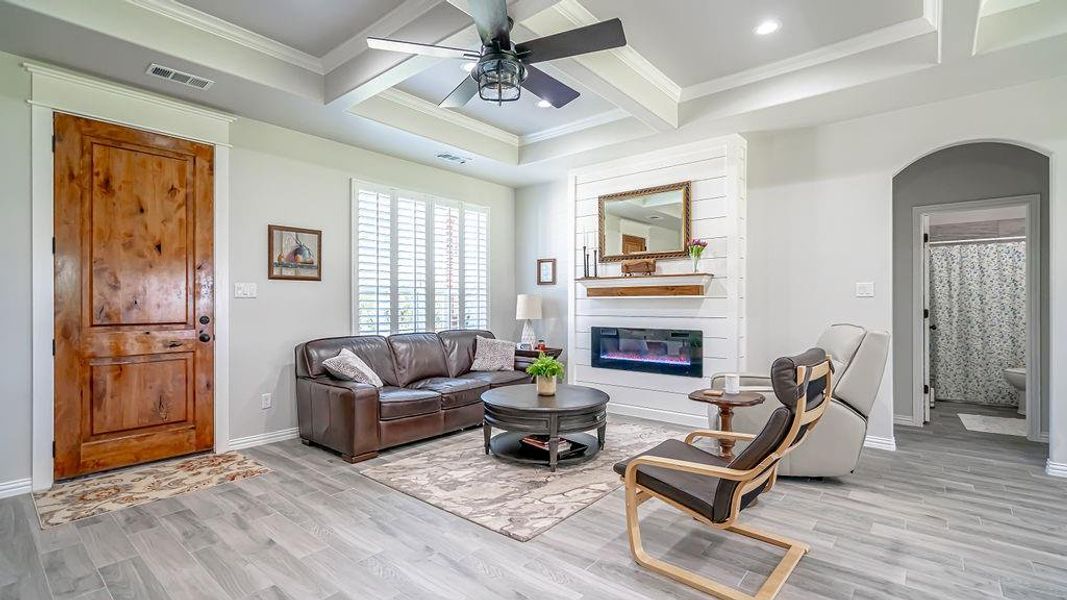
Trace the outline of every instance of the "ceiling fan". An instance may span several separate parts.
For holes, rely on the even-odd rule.
[[[618,18],[517,44],[509,39],[513,22],[507,13],[506,0],[469,0],[470,11],[482,42],[480,51],[372,37],[367,38],[369,48],[445,58],[453,58],[476,61],[469,75],[438,106],[456,108],[466,105],[476,94],[483,100],[500,104],[519,100],[522,87],[559,109],[580,96],[578,92],[537,68],[532,64],[624,46],[626,41],[621,22]]]

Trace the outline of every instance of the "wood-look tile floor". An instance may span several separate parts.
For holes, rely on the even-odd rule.
[[[310,599],[536,598],[625,600],[706,597],[638,567],[629,558],[620,489],[527,544],[511,540],[362,477],[331,453],[303,446],[292,440],[246,451],[275,470],[268,475],[40,531],[28,495],[0,500],[0,598],[151,599],[155,598]],[[898,452],[866,450],[857,473],[841,480],[784,480],[743,515],[754,525],[809,542],[813,547],[779,596],[783,599],[818,598],[1067,599],[1067,481],[1043,475],[1046,446],[1015,437],[966,431],[955,414],[976,409],[941,403],[925,429],[897,428]],[[774,550],[708,529],[652,501],[642,513],[647,547],[653,552],[709,576],[754,591],[778,560]]]

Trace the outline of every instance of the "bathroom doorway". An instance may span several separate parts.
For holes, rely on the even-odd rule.
[[[939,404],[958,418],[967,430],[1018,436],[1042,442],[1040,375],[1040,264],[1039,241],[1040,195],[1032,195],[915,207],[914,289],[917,294],[914,337],[917,361],[914,371],[917,380],[914,415],[921,415],[923,424],[929,423]]]

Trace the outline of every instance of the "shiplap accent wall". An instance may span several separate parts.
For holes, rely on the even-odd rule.
[[[691,180],[692,236],[710,241],[699,268],[714,275],[705,298],[588,298],[584,285],[570,280],[568,350],[570,383],[600,388],[611,395],[610,412],[699,426],[707,425],[707,405],[687,400],[688,393],[706,386],[712,373],[745,371],[745,310],[744,306],[746,185],[746,141],[737,134],[583,168],[570,173],[568,188],[573,208],[575,277],[582,277],[583,245],[589,246],[590,255],[598,240],[598,196]],[[594,368],[590,359],[590,330],[595,326],[699,330],[703,331],[704,379]],[[690,259],[659,260],[658,273],[680,273],[693,271]],[[621,275],[621,268],[618,263],[599,264],[599,276]]]

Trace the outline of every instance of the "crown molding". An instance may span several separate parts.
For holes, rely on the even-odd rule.
[[[327,72],[321,59],[275,40],[243,28],[224,20],[172,0],[124,0],[128,3],[195,28],[201,31],[211,34],[317,74],[323,75]]]
[[[934,32],[936,27],[925,14],[923,16],[873,31],[779,61],[758,66],[753,68],[685,87],[681,91],[680,98],[682,102],[755,83],[844,58]]]
[[[680,102],[682,95],[682,88],[632,47],[628,45],[623,47],[608,50],[640,77],[648,82],[660,91],[676,102]],[[576,0],[562,0],[551,8],[577,27],[592,25],[600,21],[593,14]]]
[[[445,0],[406,0],[377,21],[327,52],[321,59],[322,68],[327,73],[354,58],[368,49],[366,42],[366,37],[387,37],[411,23]]]
[[[25,62],[21,65],[35,77],[44,77],[78,85],[83,87],[148,103],[157,106],[180,112],[211,119],[228,124],[238,120],[237,116],[187,103],[111,83],[38,63]],[[29,101],[32,104],[45,105],[62,110],[62,106],[52,106],[48,103],[40,101],[35,98]]]
[[[378,97],[427,115],[432,116],[475,133],[518,147],[520,142],[519,136],[478,120],[461,114],[452,110],[442,108],[421,98],[394,88],[390,88],[380,93]]]
[[[558,126],[519,136],[519,145],[523,146],[570,134],[620,120],[631,116],[626,111],[617,108]]]

